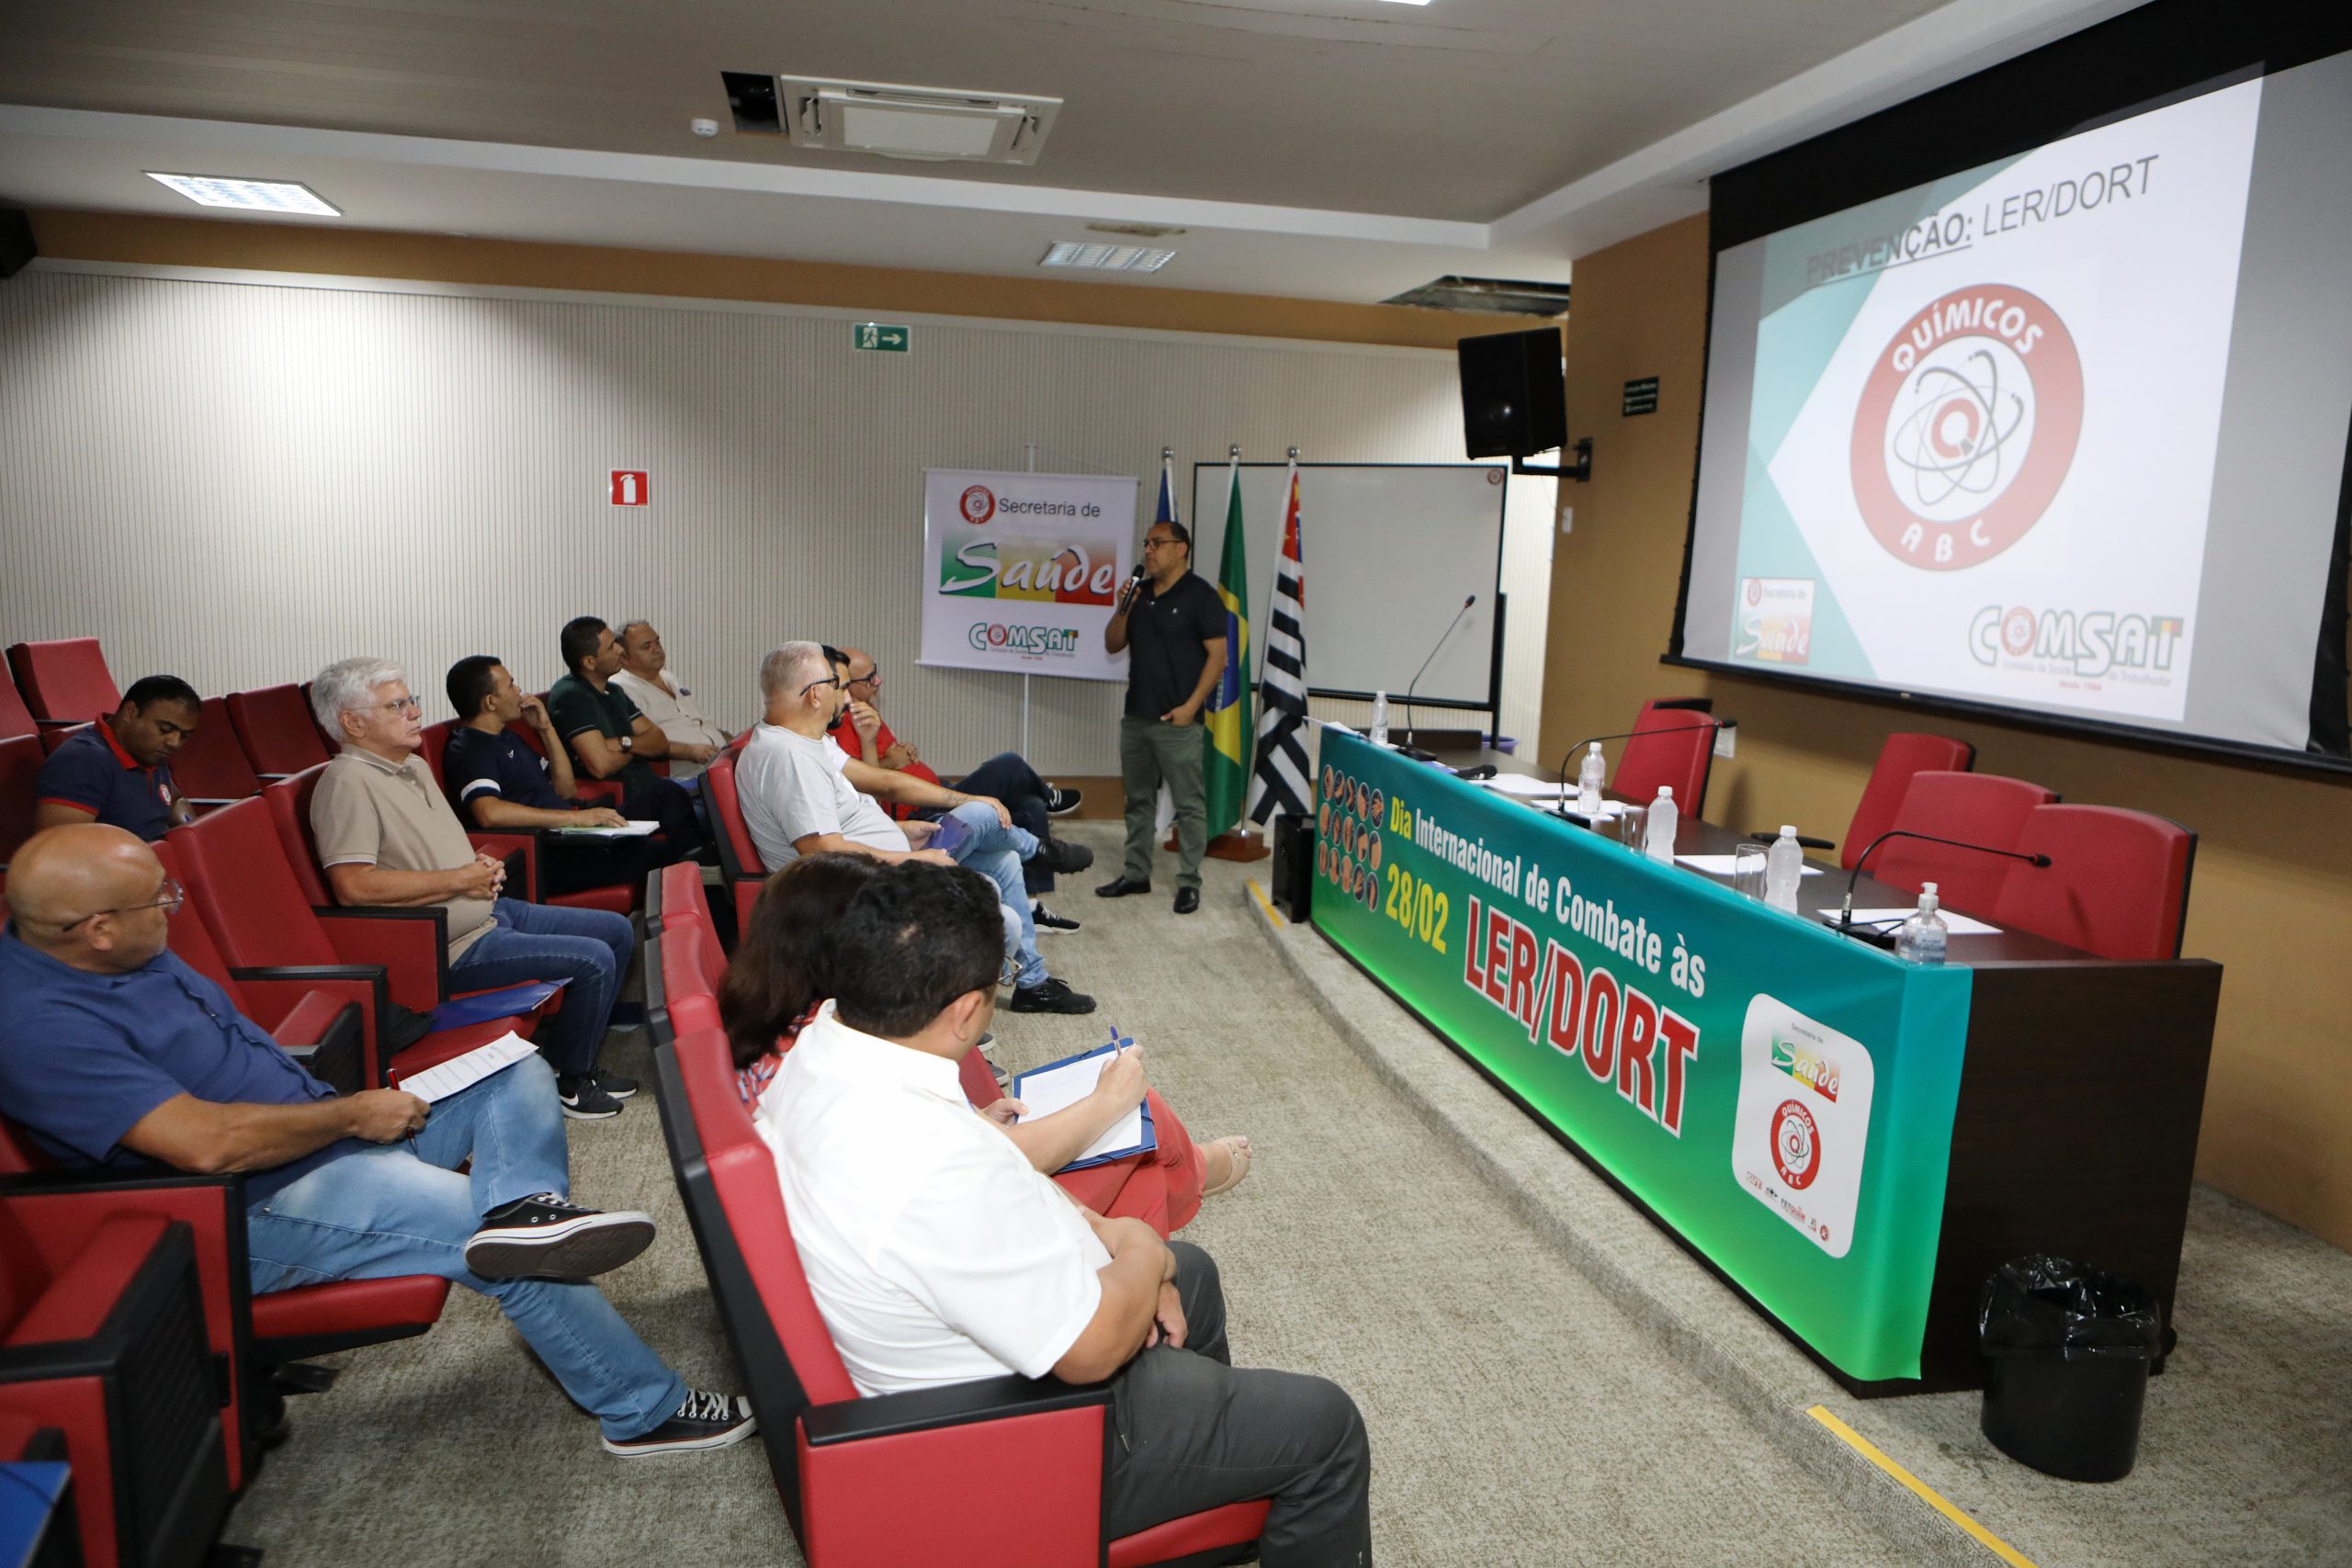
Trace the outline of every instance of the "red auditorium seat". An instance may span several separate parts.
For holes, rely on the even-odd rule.
[[[228,1511],[233,1480],[244,1471],[237,1415],[220,1399],[194,1235],[189,1225],[141,1204],[135,1195],[11,1190],[0,1195],[0,1414],[61,1431],[74,1478],[75,1520],[85,1563],[127,1568],[191,1568],[204,1561]]]
[[[185,739],[169,763],[179,792],[195,801],[200,810],[256,795],[263,787],[236,738],[225,700],[218,696],[203,699],[198,728]]]
[[[108,671],[97,639],[85,637],[16,644],[8,649],[8,661],[21,696],[39,724],[47,725],[82,724],[119,709],[122,694]]]
[[[541,897],[539,870],[542,853],[564,852],[546,841],[545,830],[522,829],[486,830],[472,828],[464,811],[452,803],[476,848],[505,860],[520,855],[522,871],[514,883],[518,897],[557,907],[595,908],[628,916],[638,906],[642,893],[638,888],[617,885]],[[425,759],[436,784],[447,794],[444,764],[454,721],[444,721],[424,728],[419,753]],[[303,801],[303,820],[307,823],[307,795]]]
[[[1625,743],[1610,785],[1613,793],[1624,800],[1645,805],[1654,799],[1660,786],[1671,786],[1678,809],[1685,819],[1702,818],[1715,733],[1721,723],[1705,711],[1688,705],[1694,699],[1655,699],[1645,704],[1633,728],[1636,735]],[[1652,733],[1663,730],[1681,731],[1669,734]]]
[[[1868,842],[1894,825],[1893,820],[1914,775],[1925,771],[1967,772],[1973,769],[1976,749],[1968,742],[1924,733],[1896,732],[1888,735],[1851,819],[1840,855],[1841,866],[1850,871]]]
[[[16,687],[13,677],[0,668],[0,739],[33,734],[38,728],[32,714]]]
[[[806,1560],[815,1568],[893,1568],[908,1562],[955,1562],[965,1568],[1136,1568],[1254,1542],[1263,1528],[1265,1501],[1229,1505],[1105,1541],[1101,1514],[1109,1389],[1009,1376],[945,1388],[868,1398],[858,1395],[832,1344],[801,1271],[771,1156],[741,1100],[725,1036],[708,1029],[686,1033],[656,1052],[665,1138],[723,1323],[747,1376],[772,1473]],[[974,1531],[971,1519],[991,1516],[1008,1495],[1023,1498],[1022,1529]]]
[[[2056,802],[2058,795],[2043,786],[2010,777],[1931,770],[1915,774],[1890,827],[2000,850],[2012,850],[2032,809]],[[2000,856],[1911,839],[1887,840],[1864,870],[1882,882],[1916,894],[1928,881],[1938,882],[1940,904],[1988,919],[2014,861]]]
[[[234,970],[323,964],[345,979],[355,965],[370,980],[375,1003],[363,1013],[371,1084],[383,1065],[380,1042],[389,1000],[423,1014],[448,999],[445,910],[438,908],[340,908],[311,903],[290,864],[266,797],[237,803],[173,830],[167,839],[185,871],[183,883],[223,958]],[[531,1017],[501,1019],[434,1032],[395,1056],[390,1065],[404,1072],[417,1071],[497,1038],[510,1029],[529,1037],[541,1016],[561,1003],[560,991]]]
[[[311,716],[302,687],[287,684],[230,694],[226,701],[235,733],[254,771],[265,780],[288,776],[328,761],[331,753]]]
[[[742,815],[736,783],[736,753],[731,750],[711,762],[702,774],[704,796],[715,830],[714,835],[723,873],[732,894],[737,932],[748,931],[752,909],[768,874]]]
[[[661,868],[650,876],[647,904],[649,928],[657,932],[665,931],[673,923],[692,920],[716,931],[712,914],[698,863],[685,862]]]
[[[2050,857],[2047,868],[2011,863],[1989,918],[1997,925],[2028,931],[2112,960],[2175,960],[2181,951],[2196,834],[2165,818],[2117,807],[2052,804],[2036,807],[2028,816],[2014,847]]]
[[[647,1010],[657,1041],[670,1039],[685,1032],[719,1027],[718,993],[727,967],[714,931],[707,923],[686,919],[666,928],[654,942],[645,967],[648,986]]]
[[[38,778],[46,755],[37,738],[28,734],[0,739],[0,868],[12,857],[17,848],[32,833],[38,797]]]

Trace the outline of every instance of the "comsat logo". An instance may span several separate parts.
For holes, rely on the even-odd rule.
[[[2025,666],[2095,679],[2119,672],[2168,673],[2178,643],[2186,632],[2186,617],[2097,610],[2084,612],[1995,605],[1982,607],[1972,618],[1969,634],[1970,652],[1984,666]]]
[[[1895,558],[1925,570],[1957,570],[1987,560],[2015,544],[2039,520],[2057,494],[2076,449],[2083,414],[2083,367],[2069,331],[2047,303],[2020,288],[1984,284],[1950,292],[1911,317],[1880,353],[1859,399],[1850,448],[1850,473],[1859,511],[1873,536]]]
[[[974,623],[969,628],[967,638],[973,649],[988,652],[1012,652],[1052,657],[1072,657],[1078,649],[1079,633],[1075,628],[1007,625],[995,623]]]

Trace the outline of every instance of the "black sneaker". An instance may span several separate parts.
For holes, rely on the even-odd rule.
[[[639,1457],[652,1454],[709,1450],[728,1447],[753,1434],[757,1426],[747,1398],[689,1389],[680,1406],[665,1422],[639,1437],[628,1439],[603,1438],[603,1446],[606,1452],[624,1457]]]
[[[624,1100],[637,1094],[639,1088],[639,1080],[619,1074],[599,1071],[592,1075],[594,1084],[608,1096],[616,1100]]]
[[[1081,800],[1081,794],[1079,790],[1057,787],[1048,784],[1046,795],[1047,810],[1050,816],[1065,816],[1076,810]]]
[[[1094,1011],[1097,1004],[1092,997],[1073,991],[1065,982],[1057,977],[1049,977],[1036,986],[1015,988],[1010,1007],[1012,1011],[1067,1014],[1085,1014]]]
[[[1047,839],[1040,841],[1035,861],[1056,874],[1068,874],[1084,870],[1093,864],[1094,853],[1089,846],[1063,840]]]
[[[650,1215],[634,1212],[604,1213],[577,1205],[554,1193],[544,1192],[506,1203],[484,1215],[481,1225],[466,1243],[465,1264],[475,1275],[491,1280],[522,1277],[583,1280],[607,1271],[632,1260],[651,1243],[656,1230]]]
[[[599,1086],[595,1077],[587,1075],[560,1074],[558,1079],[558,1097],[564,1117],[574,1120],[604,1120],[618,1115],[622,1109],[620,1100]]]
[[[1038,934],[1043,934],[1077,931],[1081,929],[1081,922],[1051,910],[1040,902],[1032,905],[1033,926]]]

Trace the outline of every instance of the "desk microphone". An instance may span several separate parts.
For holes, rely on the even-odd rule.
[[[1842,935],[1858,935],[1852,921],[1854,889],[1863,867],[1878,848],[1889,840],[1900,838],[1917,840],[2020,861],[2038,868],[2046,868],[2052,863],[2048,854],[2015,851],[1902,829],[1891,829],[1874,838],[1857,858],[1849,875],[1836,929]],[[1880,934],[1864,929],[1860,934],[1875,942]]]
[[[1586,747],[1597,741],[1636,739],[1706,730],[1735,729],[1738,722],[1736,718],[1708,719],[1703,723],[1658,728],[1635,731],[1589,736],[1573,744],[1565,754],[1556,775],[1556,782],[1559,791],[1554,815],[1566,818],[1568,814],[1565,807],[1566,773],[1570,762],[1579,756]]]
[[[1408,716],[1407,743],[1398,749],[1401,754],[1417,761],[1432,761],[1436,760],[1433,754],[1418,749],[1413,744],[1415,733],[1412,703],[1418,682],[1459,623],[1463,616],[1476,603],[1476,595],[1473,592],[1466,597],[1408,684],[1405,699]]]

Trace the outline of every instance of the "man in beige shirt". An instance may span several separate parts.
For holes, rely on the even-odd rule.
[[[422,735],[421,709],[398,666],[374,658],[343,660],[322,671],[311,688],[314,716],[345,749],[328,764],[314,792],[310,816],[319,857],[339,904],[445,908],[451,989],[483,990],[535,981],[568,981],[563,1005],[540,1026],[535,1042],[555,1069],[563,1113],[575,1121],[610,1118],[637,1087],[634,1080],[594,1069],[635,943],[629,919],[608,911],[549,907],[503,897],[502,863],[476,851],[418,750]]]
[[[611,678],[636,704],[640,713],[662,732],[669,744],[669,777],[681,781],[695,777],[722,751],[732,737],[700,711],[690,688],[668,671],[666,653],[657,630],[645,619],[627,621],[618,631],[623,666]]]

